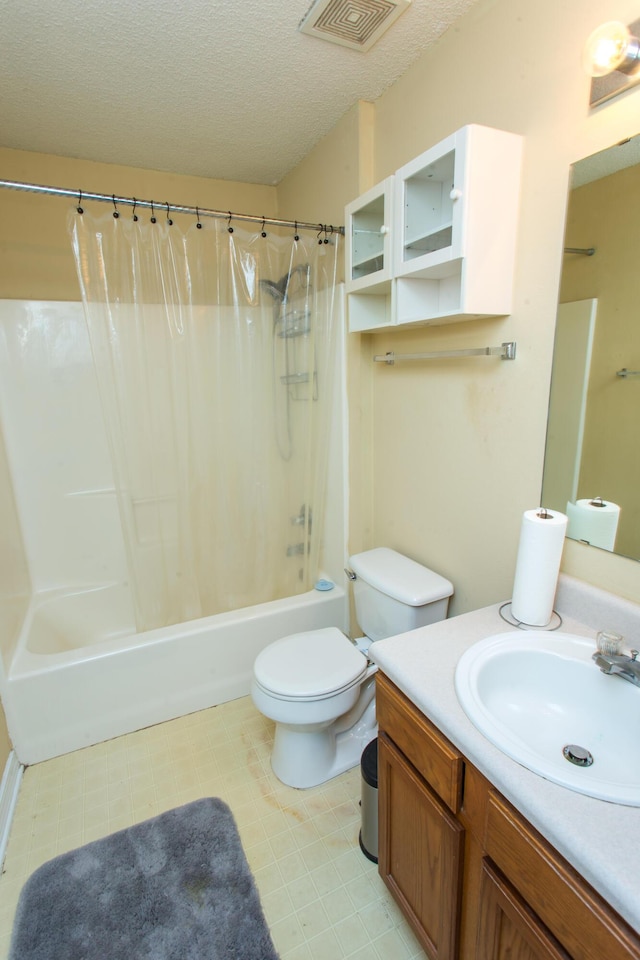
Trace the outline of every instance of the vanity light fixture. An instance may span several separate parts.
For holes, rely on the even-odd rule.
[[[595,106],[615,96],[640,82],[640,20],[636,20],[628,26],[619,21],[613,21],[602,24],[591,33],[585,45],[583,56],[583,61],[586,72],[592,77],[590,106]]]

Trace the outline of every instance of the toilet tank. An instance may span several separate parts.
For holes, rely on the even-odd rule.
[[[401,633],[445,619],[447,614],[449,598],[453,592],[453,585],[445,578],[422,565],[389,548],[380,547],[353,555],[350,559],[350,566],[357,579],[353,579],[354,598],[358,623],[365,635],[373,641]]]

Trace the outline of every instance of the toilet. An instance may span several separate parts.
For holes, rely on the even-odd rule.
[[[447,579],[393,550],[380,547],[351,556],[348,574],[353,584],[357,620],[365,636],[353,643],[336,626],[289,635],[268,645],[255,659],[251,694],[257,709],[276,724],[271,762],[273,771],[282,782],[292,787],[305,788],[320,784],[357,765],[364,748],[377,734],[375,707],[375,667],[366,656],[370,643],[445,619],[453,586]]]

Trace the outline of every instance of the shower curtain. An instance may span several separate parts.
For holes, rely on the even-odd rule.
[[[260,229],[253,231],[216,219],[192,221],[185,230],[167,216],[106,215],[99,217],[72,209],[69,224],[109,444],[138,631],[142,631],[292,595],[310,589],[318,573],[337,337],[336,280],[339,237]]]

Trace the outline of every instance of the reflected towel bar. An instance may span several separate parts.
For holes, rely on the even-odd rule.
[[[593,256],[596,252],[594,247],[586,248],[564,247],[564,254],[573,254],[587,256]]]
[[[514,360],[516,356],[516,341],[503,342],[500,346],[442,351],[438,351],[430,353],[410,354],[396,354],[390,351],[383,355],[377,355],[373,357],[374,362],[382,362],[392,366],[396,362],[450,358],[459,358],[479,356],[497,356],[504,360]]]

